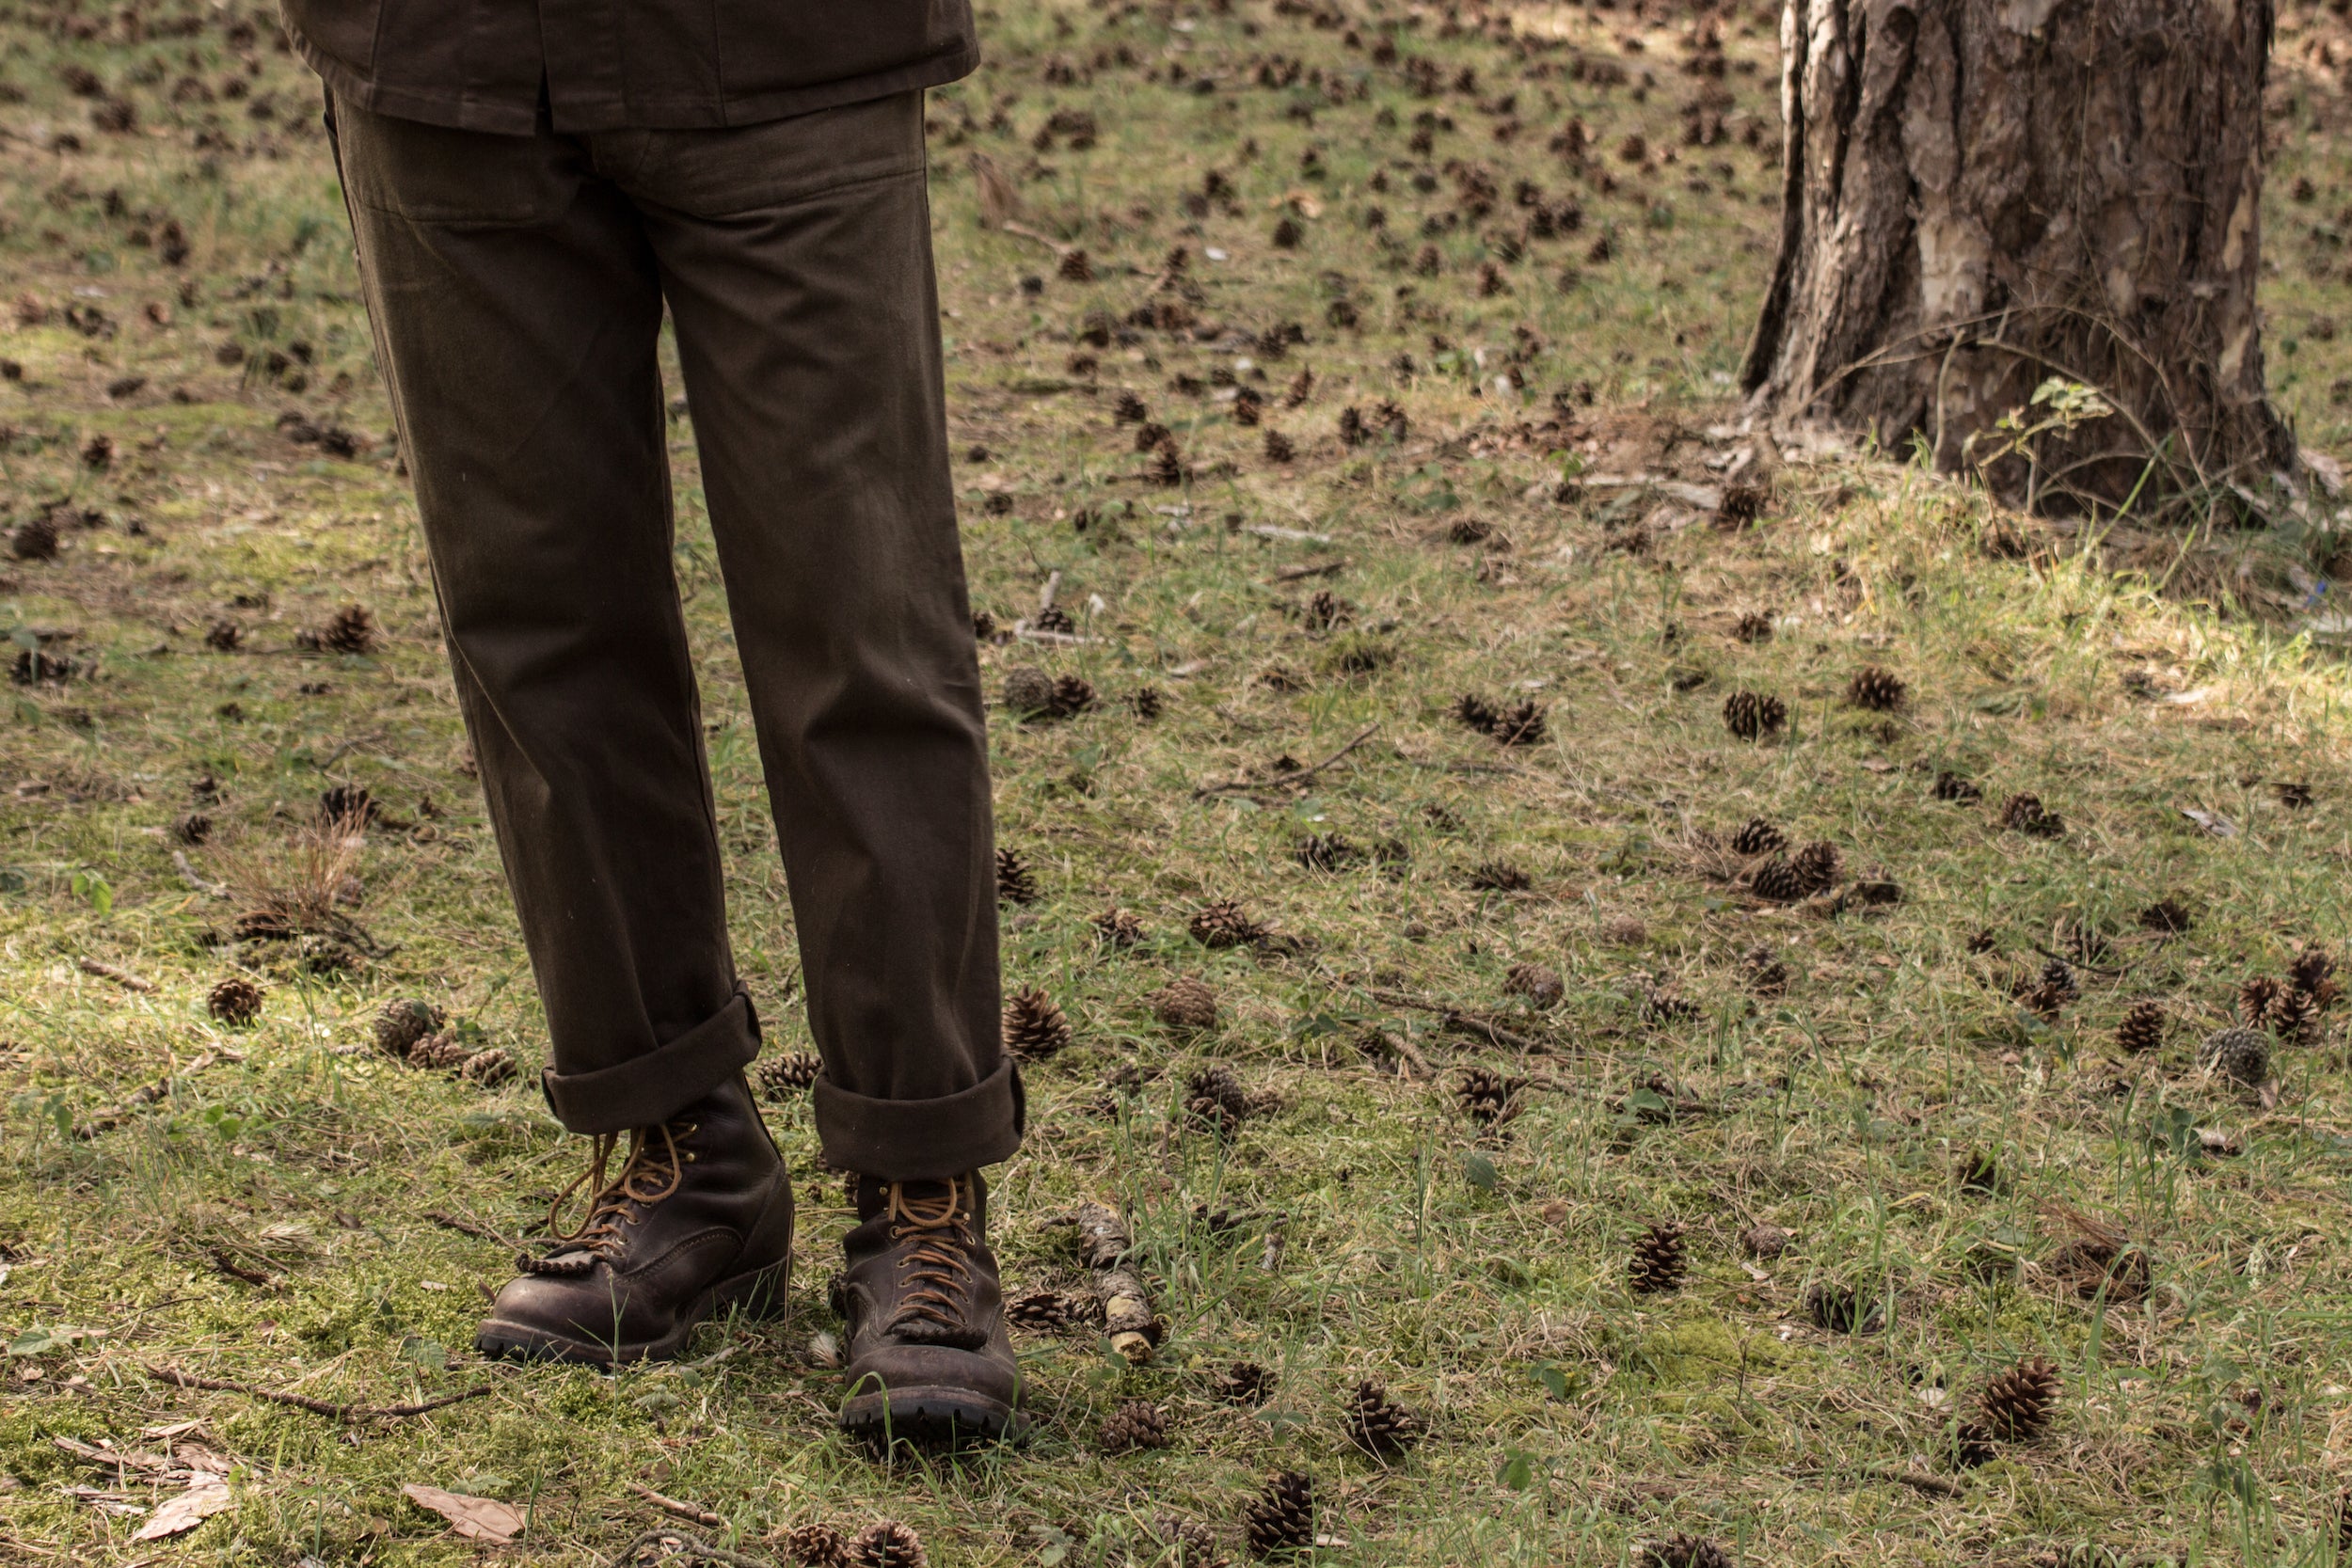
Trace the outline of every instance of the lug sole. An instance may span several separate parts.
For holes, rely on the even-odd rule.
[[[856,1395],[845,1402],[838,1421],[845,1433],[873,1441],[907,1441],[921,1445],[953,1445],[966,1440],[1025,1442],[1033,1428],[1029,1418],[1007,1403],[963,1388],[943,1386],[921,1386]]]
[[[503,1359],[580,1365],[607,1368],[676,1358],[696,1328],[715,1314],[739,1306],[749,1317],[767,1319],[782,1316],[788,1308],[787,1286],[789,1259],[723,1281],[706,1290],[669,1333],[655,1340],[617,1344],[593,1340],[541,1326],[491,1318],[480,1323],[474,1342],[478,1353]]]

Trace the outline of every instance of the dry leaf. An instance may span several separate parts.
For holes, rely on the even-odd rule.
[[[208,1483],[190,1488],[162,1503],[134,1535],[135,1542],[162,1539],[193,1529],[210,1516],[231,1508],[233,1500],[229,1487],[215,1478],[208,1478]]]
[[[523,1530],[524,1515],[519,1510],[498,1500],[455,1494],[434,1487],[412,1483],[403,1486],[403,1495],[417,1505],[444,1516],[461,1538],[505,1544]]]

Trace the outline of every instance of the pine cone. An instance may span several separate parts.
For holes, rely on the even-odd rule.
[[[2048,1426],[2061,1385],[2056,1366],[2041,1358],[2027,1358],[1990,1381],[1979,1398],[1979,1423],[1994,1439],[2018,1443],[2031,1442]]]
[[[1468,875],[1467,886],[1474,892],[1515,893],[1528,891],[1532,886],[1532,878],[1515,863],[1502,860],[1493,860],[1481,863],[1472,868]]]
[[[59,552],[60,531],[53,515],[43,512],[20,525],[10,533],[9,549],[13,559],[28,562],[54,560]]]
[[[1043,1061],[1072,1044],[1073,1031],[1062,1011],[1041,989],[1032,988],[1017,991],[1005,1006],[1003,1019],[1003,1038],[1006,1049],[1022,1061]]]
[[[1116,1453],[1143,1449],[1166,1449],[1169,1442],[1167,1415],[1159,1406],[1147,1400],[1136,1399],[1123,1402],[1103,1421],[1097,1441],[1104,1451]]]
[[[1730,841],[1730,848],[1737,854],[1750,857],[1775,853],[1786,848],[1787,835],[1775,825],[1761,816],[1751,818],[1735,832]]]
[[[1009,1323],[1032,1332],[1057,1335],[1071,1332],[1079,1319],[1068,1296],[1059,1291],[1042,1290],[1023,1293],[1009,1298],[1006,1303],[1005,1315]]]
[[[2073,969],[2064,959],[2053,958],[2047,960],[2036,978],[2020,990],[2019,999],[2021,1006],[2045,1019],[2055,1019],[2065,1006],[2079,998],[2079,985]]]
[[[1972,1419],[1958,1424],[1953,1435],[1953,1457],[1955,1464],[1964,1468],[1975,1468],[1990,1462],[1997,1456],[1994,1435],[1979,1422]]]
[[[1302,620],[1313,630],[1328,631],[1353,620],[1354,605],[1327,589],[1319,589],[1308,599],[1301,611]]]
[[[1217,1022],[1217,1000],[1215,992],[1198,977],[1185,975],[1176,979],[1150,998],[1155,1017],[1165,1027],[1182,1031],[1203,1031],[1214,1028]]]
[[[2269,1077],[2269,1042],[2265,1033],[2244,1028],[2227,1028],[2207,1036],[2200,1049],[2200,1062],[2227,1078],[2246,1086],[2259,1085]]]
[[[234,1026],[243,1026],[252,1023],[261,1013],[265,993],[258,984],[243,976],[230,975],[218,982],[211,990],[207,999],[208,1011],[215,1020]]]
[[[1791,869],[1807,896],[1827,891],[1836,883],[1841,872],[1840,855],[1832,844],[1817,841],[1804,846],[1790,858]]]
[[[1645,989],[1641,1001],[1641,1016],[1645,1022],[1653,1024],[1667,1024],[1691,1022],[1702,1016],[1703,1010],[1698,1004],[1659,989]]]
[[[1907,689],[1904,682],[1887,671],[1875,667],[1866,667],[1851,678],[1846,699],[1852,705],[1866,710],[1886,712],[1899,709],[1906,700]]]
[[[1306,1549],[1314,1543],[1313,1482],[1306,1475],[1285,1470],[1272,1478],[1262,1492],[1244,1506],[1243,1521],[1248,1546],[1253,1555],[1265,1559]]]
[[[1135,946],[1144,941],[1146,933],[1139,920],[1133,912],[1122,908],[1112,908],[1094,917],[1092,924],[1099,936],[1116,947],[1124,948]]]
[[[1032,621],[1032,628],[1038,631],[1064,635],[1075,635],[1076,623],[1067,610],[1058,605],[1049,605],[1038,610]]]
[[[1487,1068],[1472,1066],[1463,1069],[1453,1093],[1456,1103],[1465,1116],[1481,1126],[1489,1126],[1512,1119],[1518,1112],[1518,1095],[1528,1085],[1523,1079],[1506,1076]]]
[[[1172,1549],[1172,1568],[1223,1568],[1225,1561],[1214,1534],[1208,1528],[1197,1522],[1163,1515],[1153,1523],[1153,1534],[1162,1545]]]
[[[812,1524],[797,1524],[784,1537],[784,1561],[800,1564],[800,1568],[850,1568],[850,1544],[837,1528],[820,1520]]]
[[[1736,482],[1724,487],[1716,511],[1715,525],[1726,531],[1736,531],[1751,525],[1761,517],[1767,501],[1766,492],[1758,485]]]
[[[1006,673],[1002,689],[1002,705],[1008,711],[1025,720],[1049,716],[1054,704],[1055,689],[1053,678],[1042,669],[1033,665],[1013,666]]]
[[[1267,461],[1278,464],[1288,464],[1295,459],[1296,452],[1295,443],[1280,432],[1268,426],[1263,432],[1263,450]]]
[[[1811,895],[1806,881],[1787,857],[1774,856],[1756,870],[1749,879],[1749,892],[1757,898],[1772,902],[1787,903],[1800,902]]]
[[[1194,940],[1214,950],[1256,945],[1264,942],[1271,933],[1267,927],[1251,917],[1236,901],[1219,898],[1207,904],[1191,917],[1188,928]]]
[[[807,1092],[821,1074],[821,1060],[815,1053],[795,1052],[772,1057],[761,1064],[756,1076],[763,1098],[772,1102],[785,1101],[795,1095]]]
[[[180,843],[194,847],[206,843],[211,836],[214,825],[211,816],[201,812],[190,812],[177,819],[173,825],[173,835]]]
[[[812,1522],[794,1527],[785,1537],[783,1550],[787,1560],[803,1568],[850,1568],[848,1542],[836,1527],[823,1522]]]
[[[1494,705],[1477,695],[1466,693],[1458,698],[1454,708],[1454,715],[1458,722],[1481,734],[1493,735],[1501,721],[1501,713]]]
[[[475,1049],[455,1027],[448,1027],[419,1042],[405,1059],[410,1066],[428,1070],[454,1070],[460,1069]]]
[[[1772,619],[1768,613],[1752,610],[1741,614],[1733,628],[1733,635],[1738,641],[1753,644],[1771,641],[1773,629]]]
[[[2239,988],[2238,1006],[2240,1020],[2244,1026],[2250,1029],[2263,1029],[2270,1022],[2273,1009],[2283,989],[2280,981],[2270,976],[2255,975],[2246,979]]]
[[[373,1023],[373,1038],[376,1048],[388,1055],[405,1059],[419,1041],[441,1029],[447,1021],[441,1010],[423,1001],[413,999],[396,999],[384,1004]]]
[[[1735,691],[1725,700],[1724,720],[1727,729],[1737,738],[1753,741],[1777,732],[1784,727],[1787,718],[1786,705],[1778,698],[1743,689]]]
[[[1742,959],[1750,989],[1761,996],[1776,996],[1786,993],[1790,978],[1790,972],[1772,948],[1761,945],[1751,950]]]
[[[1186,1115],[1195,1124],[1218,1132],[1231,1132],[1251,1115],[1255,1107],[1252,1098],[1231,1070],[1221,1066],[1212,1066],[1195,1072],[1187,1082]]]
[[[208,629],[205,638],[205,645],[214,651],[226,653],[234,651],[242,644],[244,630],[236,621],[222,618],[213,623]]]
[[[510,1081],[517,1075],[519,1069],[514,1055],[503,1048],[490,1047],[473,1053],[463,1059],[458,1069],[460,1077],[482,1087],[495,1087]]]
[[[1347,1429],[1351,1441],[1367,1452],[1385,1461],[1395,1458],[1414,1447],[1426,1432],[1426,1422],[1422,1417],[1391,1401],[1381,1384],[1367,1379],[1358,1384],[1348,1409]]]
[[[324,823],[346,832],[371,826],[381,820],[383,814],[381,806],[365,786],[347,784],[338,784],[322,792],[319,800],[319,816]]]
[[[1053,718],[1069,719],[1090,709],[1096,705],[1097,694],[1090,683],[1076,675],[1066,675],[1055,680],[1048,711]]]
[[[1155,687],[1146,686],[1136,689],[1129,700],[1138,720],[1147,722],[1158,720],[1164,712],[1166,702],[1164,694]]]
[[[1565,983],[1557,972],[1544,965],[1524,962],[1512,965],[1506,974],[1502,989],[1506,993],[1522,997],[1537,1007],[1549,1007],[1558,1005],[1565,997]]]
[[[918,1535],[909,1526],[891,1520],[882,1520],[862,1531],[850,1544],[848,1556],[852,1568],[929,1568],[928,1556]]]
[[[1311,834],[1298,843],[1294,853],[1298,863],[1309,870],[1329,873],[1344,871],[1361,863],[1365,857],[1361,849],[1340,832]]]
[[[2064,835],[2064,820],[2057,814],[2050,811],[2036,795],[2021,792],[2009,798],[2001,809],[1999,820],[2001,828],[2037,837],[2055,838]]]
[[[1254,1406],[1263,1403],[1274,1392],[1279,1381],[1276,1374],[1259,1363],[1243,1359],[1234,1363],[1211,1377],[1211,1390],[1215,1397],[1227,1403]]]
[[[1803,1302],[1809,1320],[1824,1331],[1839,1334],[1875,1333],[1883,1326],[1883,1319],[1874,1303],[1862,1296],[1852,1285],[1822,1281],[1808,1287]]]
[[[1532,698],[1501,711],[1491,733],[1498,744],[1512,747],[1527,747],[1540,744],[1548,736],[1544,708]]]
[[[2280,1041],[2291,1044],[2307,1044],[2317,1028],[2319,1006],[2312,993],[2301,990],[2288,989],[2280,992],[2271,1006],[2269,1016],[2271,1028]]]
[[[2169,895],[2139,912],[2137,922],[2141,928],[2163,935],[2179,935],[2189,931],[2194,924],[2193,914],[2177,897]]]
[[[1034,876],[1020,854],[1012,848],[999,847],[995,852],[995,875],[998,902],[1007,904],[1026,905],[1035,902],[1039,895],[1039,889]]]
[[[1680,1227],[1670,1223],[1652,1226],[1634,1244],[1629,1273],[1631,1287],[1639,1293],[1667,1293],[1679,1288],[1687,1271],[1684,1234]]]
[[[1938,800],[1958,803],[1973,803],[1982,799],[1982,792],[1979,786],[1958,773],[1944,769],[1938,773],[1932,791],[1933,798]]]
[[[1668,1538],[1645,1544],[1643,1551],[1643,1568],[1733,1568],[1733,1560],[1727,1550],[1711,1539],[1677,1532]]]
[[[2164,1010],[2160,1004],[2151,1001],[2142,1001],[2133,1006],[2126,1013],[2118,1027],[2117,1043],[2120,1050],[2129,1054],[2140,1054],[2157,1049],[2162,1043],[2165,1022]]]
[[[2332,979],[2337,961],[2326,950],[2308,946],[2298,952],[2289,967],[2289,977],[2294,989],[2312,995],[2322,1009],[2337,995],[2337,983]]]
[[[1114,419],[1120,423],[1143,423],[1149,420],[1148,408],[1139,395],[1131,389],[1120,391],[1114,403]]]
[[[377,637],[370,611],[357,604],[348,604],[337,612],[319,631],[320,644],[326,651],[347,655],[365,655],[374,650]]]

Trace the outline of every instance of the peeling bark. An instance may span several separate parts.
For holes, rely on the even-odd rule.
[[[1786,0],[1782,31],[1787,157],[1782,248],[1742,376],[1756,412],[1777,423],[1828,422],[1899,448],[1924,437],[1947,472],[1969,466],[1966,443],[2057,375],[2104,392],[2118,413],[2036,446],[2046,499],[2113,507],[2150,476],[2149,495],[2174,495],[2295,469],[2294,439],[2265,398],[2257,308],[2263,93],[2273,19],[2271,0]],[[1987,470],[1996,489],[2021,492],[2026,465],[2011,457]]]

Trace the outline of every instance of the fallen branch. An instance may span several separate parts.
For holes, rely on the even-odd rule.
[[[1204,800],[1226,794],[1249,793],[1261,790],[1295,788],[1326,770],[1354,752],[1378,731],[1380,725],[1376,721],[1366,726],[1340,749],[1314,765],[1267,781],[1234,781],[1227,784],[1202,786],[1194,791],[1194,800]]]
[[[77,966],[83,973],[113,981],[130,990],[142,993],[152,992],[157,989],[155,984],[118,966],[85,956],[77,960]]]
[[[230,1380],[205,1377],[145,1364],[141,1368],[150,1377],[178,1387],[231,1393],[301,1409],[346,1422],[373,1419],[411,1418],[495,1392],[489,1384],[417,1403],[385,1406],[373,1406],[334,1402],[301,1395],[275,1391]]]
[[[173,863],[184,880],[194,891],[216,897],[226,895],[227,889],[224,883],[205,879],[197,872],[183,851],[176,849],[172,853]]]
[[[1074,1218],[1082,1259],[1095,1275],[1095,1291],[1104,1309],[1104,1332],[1113,1349],[1134,1365],[1148,1363],[1166,1332],[1166,1324],[1154,1309],[1147,1286],[1123,1261],[1132,1246],[1131,1233],[1117,1211],[1106,1205],[1091,1202],[1081,1205]]]
[[[634,1481],[627,1481],[628,1488],[664,1511],[691,1522],[712,1528],[723,1528],[726,1522],[723,1516],[693,1504],[668,1497]]]
[[[1276,583],[1286,584],[1319,577],[1332,576],[1345,569],[1349,563],[1345,558],[1338,558],[1329,562],[1288,567],[1278,572],[1273,579]]]
[[[668,1529],[657,1529],[641,1532],[610,1560],[606,1568],[628,1568],[651,1559],[644,1554],[649,1549],[665,1560],[685,1563],[717,1563],[728,1568],[771,1568],[768,1561],[711,1544],[684,1532]]]

